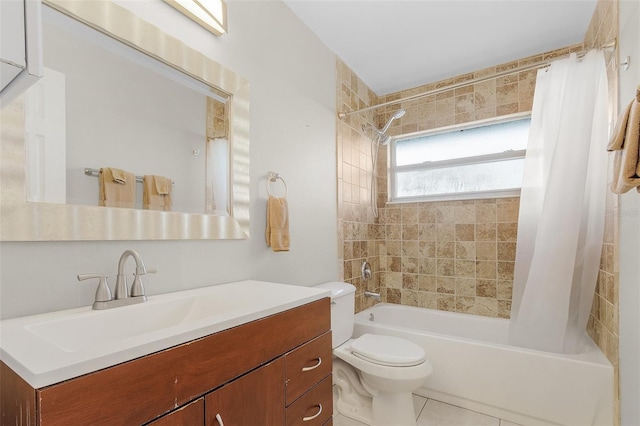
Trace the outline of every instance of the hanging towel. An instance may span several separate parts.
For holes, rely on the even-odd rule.
[[[120,169],[106,167],[100,169],[99,182],[99,206],[113,207],[135,208],[135,191],[136,179],[134,174]]]
[[[640,193],[640,87],[639,85],[635,97],[619,117],[607,149],[609,151],[615,151],[613,176],[613,180],[611,188],[614,193],[621,194],[626,192],[635,187]]]
[[[286,198],[276,198],[269,195],[267,205],[266,244],[271,247],[274,252],[286,251],[290,251],[290,241],[289,226],[288,207]]]
[[[170,178],[156,175],[144,175],[143,180],[143,205],[144,209],[170,211],[172,204],[171,196],[172,182]]]

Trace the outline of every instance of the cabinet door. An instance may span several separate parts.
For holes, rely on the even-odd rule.
[[[285,424],[284,381],[284,358],[279,358],[274,361],[249,373],[211,393],[205,397],[205,417],[207,426],[243,426],[268,425],[280,426]]]
[[[204,398],[199,399],[184,406],[156,420],[149,423],[148,426],[204,426]]]

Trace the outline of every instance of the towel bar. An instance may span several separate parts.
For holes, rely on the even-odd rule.
[[[88,168],[84,168],[84,174],[90,176],[95,177],[99,177],[100,173],[99,169]],[[136,174],[136,181],[142,183],[143,181],[143,176],[137,176]],[[172,184],[175,185],[175,181],[172,180]]]

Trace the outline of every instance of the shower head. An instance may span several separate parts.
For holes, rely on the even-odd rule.
[[[391,139],[391,136],[385,134],[381,134],[380,137],[380,139],[378,143],[382,146],[384,146],[388,145]]]
[[[405,109],[399,109],[391,116],[385,125],[382,129],[378,129],[372,125],[363,125],[362,127],[363,131],[367,131],[368,129],[372,129],[376,133],[378,138],[377,143],[381,145],[386,145],[391,141],[391,137],[385,133],[389,128],[392,122],[396,119],[402,117],[405,113]]]
[[[389,119],[385,125],[380,131],[380,133],[384,134],[388,129],[393,121],[400,118],[405,115],[405,110],[401,108],[402,109],[397,110]]]

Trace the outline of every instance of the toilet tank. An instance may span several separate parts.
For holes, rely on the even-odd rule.
[[[336,348],[352,337],[354,325],[355,295],[355,286],[342,282],[328,282],[315,286],[318,288],[331,289],[331,319],[332,341],[332,347]]]

